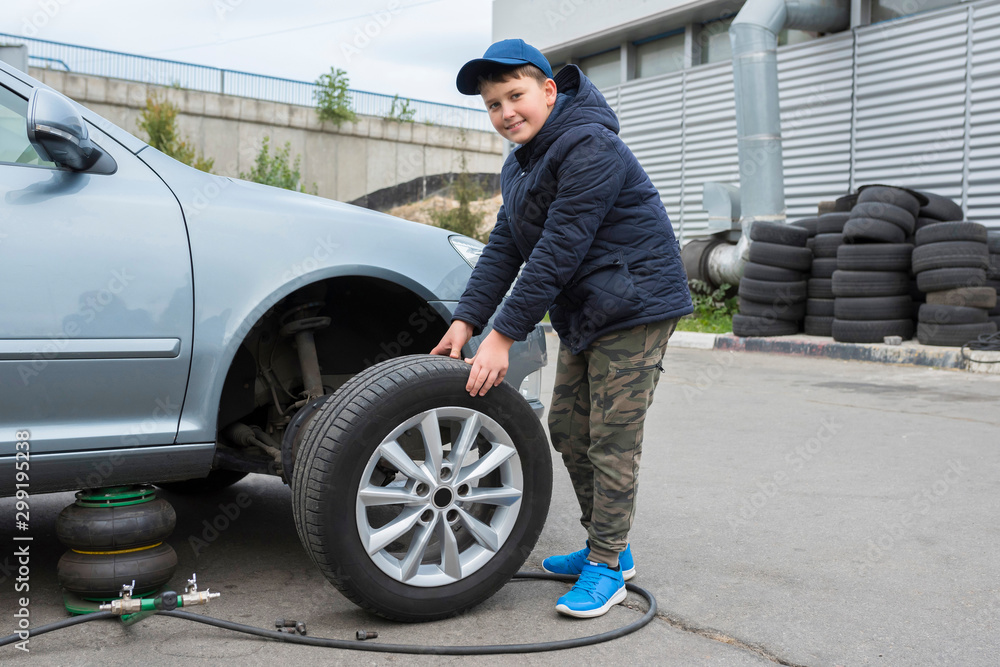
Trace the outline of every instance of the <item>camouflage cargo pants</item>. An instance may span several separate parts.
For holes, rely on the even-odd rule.
[[[548,424],[553,447],[562,454],[581,508],[581,523],[587,530],[593,560],[615,566],[619,553],[625,549],[635,512],[638,470],[641,454],[645,416],[662,368],[661,364],[668,340],[675,328],[678,319],[670,319],[607,334],[597,339],[579,355],[573,355],[566,345],[560,344],[553,395],[548,418]]]

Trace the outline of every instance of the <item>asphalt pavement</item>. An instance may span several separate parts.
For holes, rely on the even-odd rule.
[[[330,664],[645,665],[995,665],[1000,647],[1000,446],[1000,377],[952,370],[678,347],[670,349],[647,423],[637,518],[631,539],[639,573],[634,582],[654,592],[659,604],[658,618],[637,633],[599,646],[520,656],[443,657],[366,653],[288,645],[169,618],[148,618],[132,626],[104,620],[30,639],[30,653],[0,647],[0,661],[66,665],[211,664],[249,666],[308,661]],[[179,523],[170,540],[179,557],[175,588],[195,570],[200,584],[223,595],[195,612],[269,628],[277,616],[306,621],[310,635],[352,640],[358,628],[381,633],[372,643],[479,644],[538,642],[605,631],[639,618],[646,606],[636,595],[601,619],[582,621],[558,616],[553,605],[568,585],[556,582],[513,581],[488,601],[459,618],[424,624],[394,624],[363,613],[328,584],[309,561],[294,532],[288,490],[275,478],[250,477],[215,497],[196,499],[163,493],[177,509]],[[54,537],[54,518],[73,495],[55,494],[31,498],[30,616],[33,627],[66,617],[55,579],[55,566],[64,549]],[[556,456],[553,499],[547,524],[524,569],[538,570],[545,555],[578,549],[585,538],[567,476]],[[0,635],[14,631],[20,591],[16,593],[14,499],[0,499]],[[542,386],[552,387],[552,364]]]

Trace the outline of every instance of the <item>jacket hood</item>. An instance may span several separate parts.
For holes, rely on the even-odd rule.
[[[568,129],[588,124],[599,124],[618,135],[620,126],[616,115],[599,90],[582,72],[576,65],[566,65],[556,74],[554,81],[560,94],[555,107],[543,127],[533,139],[514,152],[518,162],[524,167],[547,150],[550,145]]]

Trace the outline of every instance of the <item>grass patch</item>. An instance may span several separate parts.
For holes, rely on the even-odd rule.
[[[710,333],[726,333],[732,331],[732,317],[738,310],[738,298],[735,290],[731,285],[725,284],[713,290],[707,283],[697,280],[691,280],[689,284],[694,310],[692,314],[684,317],[678,322],[677,330]]]

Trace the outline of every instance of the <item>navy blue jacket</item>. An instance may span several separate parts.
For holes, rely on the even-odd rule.
[[[522,275],[492,324],[497,331],[515,340],[524,340],[548,309],[554,330],[575,355],[581,353],[597,337],[610,332],[692,313],[693,309],[678,245],[658,192],[632,153],[618,137],[619,126],[616,116],[599,91],[576,66],[567,65],[555,76],[559,100],[537,136],[509,155],[501,172],[502,205],[494,228],[453,317],[471,324],[478,335],[494,312],[524,263]]]

